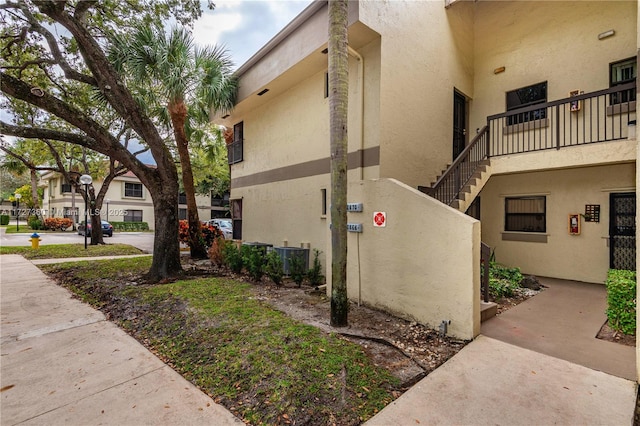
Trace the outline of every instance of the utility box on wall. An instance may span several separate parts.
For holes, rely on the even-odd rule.
[[[290,275],[290,259],[295,256],[300,257],[303,261],[305,271],[309,270],[309,248],[283,247],[274,247],[273,250],[275,250],[278,254],[283,263],[283,271],[285,275]]]

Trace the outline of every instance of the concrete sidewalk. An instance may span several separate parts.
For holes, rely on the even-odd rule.
[[[154,424],[171,425],[206,424],[227,425],[243,423],[161,361],[134,339],[105,319],[102,313],[72,298],[69,292],[53,283],[32,263],[17,255],[1,255],[0,260],[0,290],[1,304],[0,349],[2,354],[0,369],[0,421],[1,425],[30,424],[48,424],[91,425],[95,424],[132,425]]]
[[[483,336],[480,336],[443,365],[429,375],[365,424],[370,425],[535,425],[632,425],[636,400],[636,383],[630,381]]]

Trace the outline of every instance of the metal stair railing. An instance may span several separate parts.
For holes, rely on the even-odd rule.
[[[437,199],[445,204],[450,205],[459,197],[461,191],[473,176],[476,171],[489,156],[489,128],[485,125],[476,136],[435,183],[431,188],[426,188],[426,193]]]

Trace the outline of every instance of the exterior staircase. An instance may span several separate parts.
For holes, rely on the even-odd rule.
[[[489,135],[488,128],[484,127],[459,156],[442,173],[431,186],[418,186],[419,190],[460,211],[465,212],[477,196],[491,176],[491,168],[488,154],[489,150]]]

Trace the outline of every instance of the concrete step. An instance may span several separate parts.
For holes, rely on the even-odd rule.
[[[481,301],[481,322],[484,322],[496,316],[497,312],[497,304],[493,302],[487,302]]]

